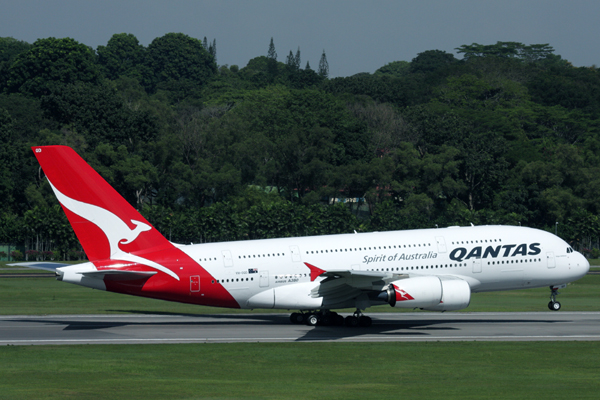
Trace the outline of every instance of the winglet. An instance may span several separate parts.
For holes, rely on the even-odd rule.
[[[311,282],[321,275],[326,272],[326,271],[319,268],[310,264],[305,262],[304,264],[310,269],[311,273]]]

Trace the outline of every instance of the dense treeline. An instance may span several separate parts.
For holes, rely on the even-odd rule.
[[[117,34],[95,50],[72,39],[46,38],[31,44],[11,38],[0,38],[0,242],[25,244],[28,250],[60,252],[60,257],[76,257],[77,243],[29,147],[35,145],[62,144],[73,147],[164,234],[175,242],[196,242],[474,224],[520,224],[554,231],[580,248],[597,248],[600,225],[600,76],[597,67],[575,67],[555,53],[551,46],[501,42],[491,45],[462,45],[456,49],[463,59],[439,50],[423,51],[411,61],[393,61],[373,73],[329,79],[325,51],[315,72],[308,63],[302,68],[300,48],[280,63],[272,39],[266,55],[249,60],[245,67],[217,65],[217,44],[172,32],[143,47],[132,34]]]

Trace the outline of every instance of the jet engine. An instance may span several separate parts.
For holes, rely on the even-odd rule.
[[[465,281],[461,279],[451,277],[425,276],[420,276],[400,280],[392,282],[388,287],[377,296],[378,299],[386,302],[393,307],[402,308],[417,308],[435,311],[444,311],[459,310],[468,307],[470,302],[471,292],[469,284]]]

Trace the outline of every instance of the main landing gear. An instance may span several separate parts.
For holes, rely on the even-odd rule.
[[[548,304],[548,308],[553,311],[559,311],[561,307],[561,303],[557,301],[556,302],[556,297],[559,293],[558,291],[559,287],[555,286],[550,286],[551,292],[550,298],[551,300]]]
[[[349,327],[355,327],[359,326],[364,327],[369,327],[373,323],[371,318],[362,314],[360,310],[357,310],[353,315],[345,317],[345,318],[337,313],[327,310],[316,311],[311,311],[299,313],[295,312],[290,315],[290,321],[295,324],[305,324],[309,326],[314,326],[318,325],[325,326],[341,326],[345,325]]]
[[[361,311],[357,309],[352,316],[347,316],[345,319],[345,325],[349,327],[354,327],[359,326],[364,327],[368,327],[372,325],[372,320],[370,317],[363,315]]]

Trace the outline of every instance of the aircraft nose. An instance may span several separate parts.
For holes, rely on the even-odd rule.
[[[578,279],[584,276],[589,272],[590,266],[589,262],[584,255],[578,252],[574,252],[575,257],[573,259],[572,265],[572,269],[577,273],[579,277],[576,279]]]

